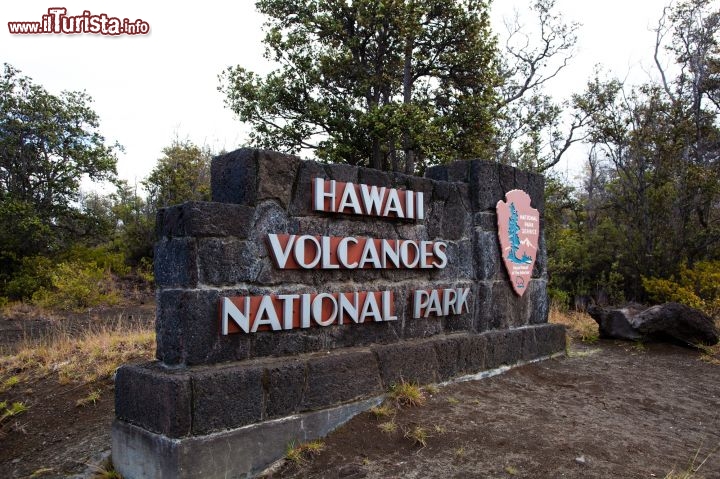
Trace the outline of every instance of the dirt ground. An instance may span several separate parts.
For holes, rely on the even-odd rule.
[[[424,406],[400,410],[394,420],[398,429],[393,433],[384,433],[379,426],[388,419],[378,419],[369,413],[362,414],[328,437],[323,452],[302,465],[287,463],[268,477],[299,478],[602,478],[664,478],[673,470],[678,473],[703,463],[696,477],[720,478],[720,366],[700,361],[697,352],[675,346],[657,344],[641,346],[602,340],[593,346],[575,346],[568,358],[549,360],[516,368],[504,374],[481,380],[447,385],[432,395]],[[425,448],[415,443],[404,434],[422,426],[429,436]]]
[[[396,432],[382,432],[378,425],[388,421],[364,412],[324,440],[324,451],[302,464],[284,462],[268,478],[515,478],[665,478],[670,471],[679,472],[703,464],[695,477],[720,479],[720,366],[701,361],[699,352],[665,344],[638,345],[603,340],[590,346],[575,342],[570,356],[523,366],[490,378],[441,386],[429,396],[425,406],[401,409],[395,416]],[[39,477],[85,477],[110,449],[110,427],[113,417],[113,393],[111,382],[77,387],[46,380],[0,394],[0,401],[26,400],[31,409],[4,428],[0,443],[0,478]],[[428,436],[425,448],[414,443],[405,433],[423,427]],[[80,408],[75,403],[93,390],[100,390],[100,400]]]
[[[45,378],[38,380],[26,381],[4,392],[0,389],[0,402],[22,402],[29,408],[26,412],[2,422],[0,429],[0,478],[40,477],[45,478],[92,477],[109,456],[111,443],[110,430],[114,414],[114,387],[112,380],[98,381],[88,384],[61,384],[54,378]],[[40,315],[31,308],[15,310],[10,318],[0,318],[0,355],[11,354],[20,346],[48,336],[61,335],[73,335],[119,321],[127,326],[138,325],[150,326],[154,320],[155,308],[153,300],[149,298],[142,304],[103,308],[80,314]],[[94,396],[98,399],[78,407],[78,401]]]

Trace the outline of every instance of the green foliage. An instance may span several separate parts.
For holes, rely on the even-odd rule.
[[[658,13],[656,61],[658,66],[675,62],[667,71],[660,69],[660,82],[626,90],[620,81],[597,74],[588,83],[586,90],[572,98],[573,115],[584,117],[582,134],[588,145],[589,154],[582,186],[569,193],[551,182],[546,188],[546,236],[548,247],[549,286],[573,294],[589,294],[615,304],[630,299],[638,301],[671,299],[712,309],[710,295],[698,295],[696,286],[682,282],[680,276],[689,274],[678,262],[684,257],[692,265],[720,259],[720,131],[717,121],[720,110],[719,53],[720,10],[709,0],[685,0],[677,3]]]
[[[125,263],[125,256],[122,252],[112,251],[112,245],[107,244],[92,248],[80,245],[73,246],[68,252],[60,257],[67,261],[74,261],[82,263],[93,264],[103,270],[109,271],[119,276],[124,276],[130,274],[131,268]]]
[[[51,277],[53,265],[51,260],[43,256],[32,256],[23,258],[19,269],[5,287],[5,293],[14,299],[28,299],[32,297],[32,294],[42,288],[51,286]]]
[[[138,185],[131,186],[125,181],[118,182],[116,191],[112,196],[112,212],[118,226],[113,241],[113,246],[118,250],[123,252],[127,260],[133,264],[138,264],[145,259],[151,258],[153,254],[153,246],[155,239],[155,219],[157,211],[154,206],[140,196],[137,191]]]
[[[0,403],[0,424],[1,424],[10,418],[21,414],[27,411],[28,407],[24,403],[20,402],[14,402],[9,405],[5,400]]]
[[[4,380],[0,386],[0,392],[4,392],[10,390],[21,382],[20,377],[16,375],[13,375]]]
[[[497,52],[490,28],[488,4],[484,1],[464,0],[449,2],[444,0],[388,1],[363,0],[328,2],[320,1],[258,0],[255,7],[267,17],[265,38],[266,56],[281,67],[264,77],[239,66],[227,69],[221,76],[220,90],[225,94],[227,104],[241,120],[252,124],[251,141],[254,146],[295,153],[308,149],[322,160],[413,172],[416,167],[457,158],[488,157],[493,153],[494,122],[498,104],[496,88],[499,84]]]
[[[80,182],[84,177],[94,181],[111,180],[115,178],[116,151],[120,146],[106,146],[104,137],[99,133],[99,119],[91,107],[92,99],[84,92],[63,92],[58,95],[50,93],[6,63],[0,75],[0,222],[3,226],[0,230],[0,292],[13,297],[27,297],[27,292],[38,288],[43,271],[31,272],[26,258],[36,262],[38,257],[59,254],[74,242],[80,240],[96,241],[108,232],[108,223],[103,221],[100,204],[95,203],[93,198],[80,198]]]
[[[120,299],[114,288],[114,282],[110,272],[93,262],[84,262],[80,260],[75,260],[70,262],[61,262],[54,267],[50,275],[51,283],[51,288],[42,287],[32,295],[32,301],[43,308],[55,308],[63,310],[82,311],[90,307],[106,304],[116,304]]]
[[[141,258],[140,262],[136,269],[136,274],[144,281],[149,284],[154,284],[154,273],[153,264],[151,260],[145,257]]]
[[[209,149],[199,147],[188,141],[182,142],[176,138],[170,146],[163,149],[163,155],[149,175],[142,183],[148,192],[148,203],[156,209],[183,203],[187,201],[210,201],[210,166],[212,155]]]
[[[0,236],[0,253],[1,269],[7,279],[19,267],[24,257],[62,250],[72,239],[88,235],[91,225],[76,204],[80,198],[80,182],[83,177],[98,181],[115,179],[116,146],[108,147],[98,130],[99,118],[90,106],[92,100],[85,92],[63,92],[58,95],[51,94],[6,63],[0,78],[0,220],[3,226]]]
[[[684,261],[680,266],[679,273],[668,278],[642,277],[643,286],[652,300],[658,302],[677,302],[698,309],[715,318],[720,317],[720,261],[701,261],[694,264],[691,269]]]
[[[563,290],[555,288],[548,288],[548,294],[550,301],[551,307],[561,312],[567,312],[570,304],[571,299],[569,293]]]
[[[111,273],[120,276],[128,275],[132,269],[126,264],[124,253],[110,250],[109,244],[92,248],[77,244],[67,251],[56,256],[55,263],[50,259],[44,256],[33,256],[23,258],[20,268],[6,285],[5,291],[11,298],[23,300],[34,298],[35,293],[40,292],[36,300],[38,304],[51,307],[53,303],[40,298],[47,298],[54,290],[66,288],[73,284],[77,295],[86,296],[78,289],[77,282],[88,282],[87,289],[93,289],[90,285],[94,283],[88,279],[92,277],[104,284],[100,288],[111,289],[112,279]],[[71,267],[78,268],[78,278],[73,278],[72,272],[66,270]],[[107,298],[110,302],[116,301],[112,295]],[[77,309],[72,307],[63,309]],[[80,300],[78,304],[84,302]]]

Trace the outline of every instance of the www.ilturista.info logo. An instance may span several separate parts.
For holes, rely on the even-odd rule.
[[[150,33],[150,24],[140,19],[132,21],[126,18],[122,19],[115,17],[111,17],[104,13],[100,14],[92,14],[87,10],[83,11],[82,15],[68,16],[66,8],[49,8],[46,15],[42,15],[42,20],[38,22],[27,21],[7,22],[10,34],[75,34],[128,35],[144,35]]]

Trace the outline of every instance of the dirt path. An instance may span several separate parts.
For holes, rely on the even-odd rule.
[[[270,477],[361,478],[513,478],[664,478],[673,468],[684,471],[699,450],[697,465],[720,444],[720,366],[700,361],[698,352],[667,345],[646,345],[642,350],[631,344],[608,342],[575,348],[571,357],[524,366],[492,378],[444,386],[431,396],[425,406],[400,411],[395,418],[397,432],[388,434],[377,428],[382,421],[365,412],[326,439],[324,451],[302,467],[286,464]],[[103,390],[100,402],[80,408],[74,403],[89,392],[87,388],[66,392],[66,387],[47,381],[32,386],[32,408],[19,419],[19,427],[0,438],[0,478],[26,477],[44,468],[46,472],[36,477],[67,477],[87,469],[85,464],[109,447],[109,429],[113,414],[111,386],[95,385]],[[720,450],[705,462],[696,477],[720,478]],[[415,445],[402,432],[417,426],[425,428],[429,435],[426,448]],[[13,398],[0,394],[0,401]]]
[[[495,377],[443,387],[422,407],[402,410],[396,417],[397,431],[388,435],[377,426],[386,419],[377,419],[368,412],[358,417],[325,440],[326,449],[304,466],[287,465],[269,477],[364,478],[562,478],[665,478],[670,471],[686,470],[698,451],[697,466],[714,450],[714,454],[704,463],[697,477],[720,479],[720,367],[700,361],[698,353],[669,345],[649,345],[642,348],[625,343],[602,342],[591,348],[579,347],[571,357],[524,366]],[[416,446],[402,433],[418,426],[424,427],[430,436],[425,447]]]

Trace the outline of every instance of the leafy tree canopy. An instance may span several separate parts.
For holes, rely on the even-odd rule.
[[[210,201],[210,165],[213,154],[208,148],[201,148],[189,141],[182,141],[176,138],[171,145],[163,149],[163,155],[149,175],[142,183],[148,193],[148,203],[156,209],[182,203],[188,201]]]
[[[444,0],[317,0],[302,2],[287,0],[259,0],[255,7],[267,16],[265,44],[267,57],[280,66],[264,77],[239,66],[229,68],[221,76],[220,90],[226,95],[226,103],[240,118],[252,126],[251,143],[256,146],[294,153],[309,149],[321,160],[370,166],[375,168],[413,172],[417,166],[458,158],[491,157],[494,150],[494,115],[498,107],[499,62],[494,37],[491,33],[487,1],[463,0],[451,2]]]
[[[106,146],[104,137],[99,133],[99,118],[90,106],[92,99],[86,92],[63,92],[59,95],[51,94],[27,77],[20,76],[20,72],[6,63],[0,81],[0,198],[24,202],[33,205],[43,218],[57,220],[73,208],[72,203],[78,200],[80,182],[84,174],[92,180],[107,180],[114,179],[116,172],[115,146]]]
[[[92,99],[84,92],[63,92],[58,95],[50,93],[14,68],[6,63],[0,76],[0,222],[3,226],[0,232],[0,280],[18,268],[23,257],[33,255],[60,251],[68,247],[71,241],[90,233],[93,222],[87,221],[80,205],[80,182],[84,176],[93,180],[114,180],[116,173],[116,146],[106,146],[104,137],[99,133],[99,118],[90,106]]]

